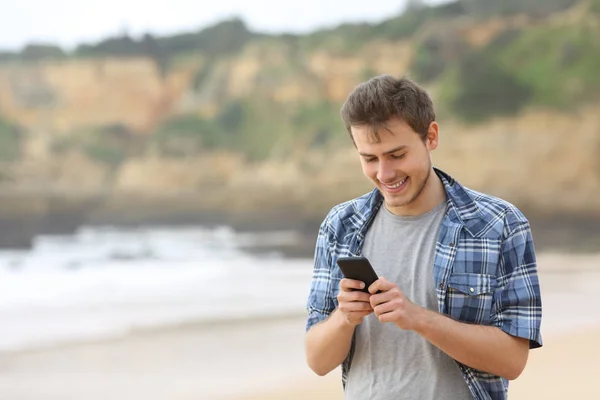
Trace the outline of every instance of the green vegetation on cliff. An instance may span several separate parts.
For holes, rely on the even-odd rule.
[[[498,115],[514,115],[528,106],[557,108],[564,111],[572,110],[583,103],[600,100],[600,77],[597,72],[600,68],[600,19],[596,12],[587,13],[582,9],[576,21],[548,20],[520,27],[508,27],[497,34],[492,40],[480,47],[468,46],[457,38],[454,42],[454,52],[447,52],[449,45],[444,46],[433,38],[422,41],[417,47],[413,69],[416,76],[425,82],[438,81],[442,89],[442,102],[457,116],[468,120],[479,121]],[[546,4],[549,10],[569,5],[575,2],[566,1]],[[534,5],[542,2],[518,3],[526,9],[534,9]],[[581,2],[592,10],[600,2],[596,0],[593,3]],[[508,6],[510,2],[489,3]],[[544,9],[539,8],[535,11],[539,13]],[[446,36],[445,41],[452,41]]]
[[[9,162],[18,159],[21,155],[21,140],[22,132],[14,125],[0,118],[0,162]]]
[[[94,127],[85,130],[81,130],[77,135],[67,137],[57,138],[52,142],[51,149],[52,153],[58,156],[62,156],[71,151],[79,151],[92,160],[106,164],[112,167],[116,167],[128,157],[140,155],[144,145],[141,140],[130,132],[127,127],[119,124]]]
[[[507,66],[517,79],[528,84],[531,89],[532,95],[531,103],[543,106],[552,106],[569,109],[586,101],[597,99],[600,86],[600,27],[596,25],[581,24],[577,26],[539,26],[519,32],[511,43],[495,49],[496,59],[499,64]]]
[[[205,149],[208,150],[224,148],[245,153],[251,159],[259,160],[269,157],[284,157],[292,152],[313,147],[323,147],[339,139],[338,106],[325,101],[317,103],[299,104],[292,109],[288,109],[275,102],[263,101],[233,101],[228,103],[216,117],[209,119],[193,114],[186,114],[171,118],[162,123],[153,137],[151,147],[163,156],[180,158],[181,157],[194,156]]]

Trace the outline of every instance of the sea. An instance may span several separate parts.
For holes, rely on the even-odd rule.
[[[312,271],[312,260],[308,258],[290,258],[275,249],[281,246],[293,246],[300,238],[295,231],[237,232],[226,226],[209,228],[205,227],[150,226],[131,228],[108,226],[84,226],[70,235],[41,235],[36,237],[31,248],[26,250],[0,249],[0,351],[16,351],[40,348],[66,343],[119,337],[140,329],[150,329],[191,323],[297,315],[304,315]]]
[[[294,230],[240,232],[226,226],[215,227],[191,226],[148,226],[132,228],[109,226],[83,226],[69,235],[41,235],[36,237],[31,248],[24,250],[0,249],[0,352],[30,350],[68,343],[122,337],[137,331],[201,323],[212,324],[225,321],[251,321],[259,318],[276,319],[282,317],[305,316],[313,262],[309,256],[290,258],[282,249],[306,242],[306,237]],[[545,327],[554,332],[568,331],[578,326],[600,324],[598,297],[594,295],[600,280],[600,253],[582,255],[544,252],[537,257],[542,280]]]

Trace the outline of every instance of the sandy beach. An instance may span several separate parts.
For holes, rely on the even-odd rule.
[[[600,398],[600,389],[595,381],[600,363],[600,352],[597,348],[597,342],[600,337],[600,324],[597,328],[585,330],[580,333],[575,333],[551,338],[546,343],[543,351],[531,352],[526,369],[518,379],[510,383],[509,390],[509,399],[514,400],[541,399],[593,399]],[[292,400],[317,399],[342,399],[343,395],[337,371],[322,378],[305,379],[301,384],[295,384],[288,387],[251,396],[240,397],[239,400],[273,400],[288,399]]]
[[[0,400],[160,399],[256,400],[261,399],[342,399],[339,370],[334,371],[325,377],[316,377],[305,364],[303,345],[305,318],[300,308],[298,314],[283,318],[266,318],[259,320],[242,320],[209,324],[193,324],[151,331],[135,332],[123,337],[93,342],[68,344],[50,348],[0,354]],[[539,257],[544,307],[543,331],[545,347],[531,352],[528,365],[521,377],[511,383],[510,399],[600,398],[600,391],[594,379],[600,364],[600,349],[596,341],[600,338],[600,300],[595,293],[600,281],[600,255],[568,255],[544,254]]]
[[[510,383],[509,390],[509,398],[513,400],[540,399],[593,399],[600,398],[600,389],[596,382],[600,360],[600,353],[597,342],[600,337],[600,324],[597,328],[584,330],[584,332],[552,337],[546,343],[543,351],[531,351],[526,369],[518,379]],[[292,400],[309,399],[342,399],[343,395],[337,371],[322,378],[305,379],[302,383],[256,395],[240,397],[239,400],[271,400],[288,399]]]

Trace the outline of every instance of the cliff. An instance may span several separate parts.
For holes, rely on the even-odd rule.
[[[340,104],[356,84],[372,76],[385,73],[413,75],[429,89],[437,106],[441,128],[441,146],[435,153],[435,163],[472,188],[501,196],[520,206],[543,215],[563,214],[600,215],[600,143],[599,82],[596,71],[600,68],[600,8],[597,1],[557,1],[544,3],[544,12],[521,9],[504,14],[468,8],[476,2],[457,2],[442,6],[417,8],[376,25],[348,25],[303,36],[255,34],[235,23],[198,33],[194,38],[212,36],[197,49],[167,53],[188,36],[159,40],[144,38],[144,44],[155,50],[120,54],[107,52],[112,42],[82,48],[77,55],[30,58],[9,57],[0,63],[0,161],[4,170],[0,185],[5,200],[1,214],[12,215],[15,204],[31,197],[55,200],[25,209],[38,216],[56,211],[56,197],[77,199],[83,220],[149,220],[185,215],[248,213],[267,210],[319,217],[335,203],[370,190],[338,114]],[[231,41],[216,41],[215,30],[230,29]]]

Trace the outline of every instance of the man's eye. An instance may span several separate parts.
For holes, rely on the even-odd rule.
[[[406,153],[404,153],[400,155],[393,155],[392,158],[395,159],[400,159],[404,158],[404,157]]]
[[[364,158],[365,162],[369,163],[372,162],[376,160],[376,158]]]

